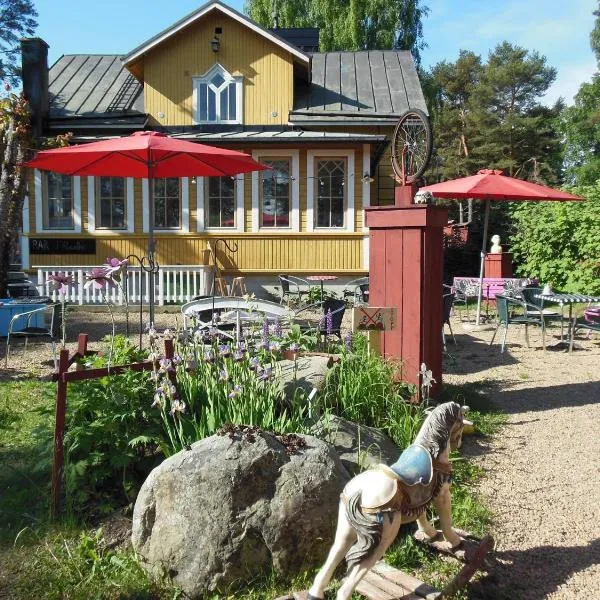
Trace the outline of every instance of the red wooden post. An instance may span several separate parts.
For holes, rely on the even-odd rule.
[[[485,278],[513,278],[512,258],[512,254],[508,253],[492,254],[490,253],[485,255],[484,268],[484,274]]]
[[[442,380],[442,340],[441,336],[443,312],[443,228],[447,223],[448,209],[424,205],[406,204],[410,186],[398,187],[396,206],[366,208],[366,223],[370,230],[370,263],[369,268],[370,284],[369,305],[397,307],[397,320],[394,330],[382,332],[382,353],[384,357],[401,359],[402,363],[401,379],[419,386],[419,366],[424,363],[431,369],[436,382],[431,389],[432,397],[439,393]]]
[[[57,386],[55,416],[54,451],[52,483],[52,517],[57,519],[60,513],[62,479],[64,464],[64,450],[63,443],[65,423],[66,404],[67,394],[67,383],[63,378],[63,374],[67,372],[69,367],[69,352],[66,348],[62,348],[59,357]]]
[[[84,333],[80,333],[78,337],[78,347],[77,351],[80,356],[85,356],[87,352],[88,336],[88,334]]]

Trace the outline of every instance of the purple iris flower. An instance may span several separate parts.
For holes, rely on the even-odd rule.
[[[240,385],[235,385],[232,391],[230,392],[229,397],[230,399],[234,399],[238,397],[242,393],[242,389]]]
[[[84,285],[85,288],[93,287],[100,290],[105,288],[113,288],[117,285],[112,276],[112,271],[104,267],[94,267],[91,272],[86,275],[87,281]]]
[[[352,351],[353,347],[353,337],[351,332],[348,332],[344,338],[344,343],[346,347],[349,351]]]
[[[256,357],[251,357],[249,361],[249,369],[253,371],[256,371],[260,366],[260,360]]]
[[[224,344],[225,345],[219,345],[218,349],[219,353],[219,356],[226,358],[230,356],[231,356],[231,349],[228,345]]]

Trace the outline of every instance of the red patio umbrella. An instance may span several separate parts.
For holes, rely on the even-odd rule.
[[[481,169],[477,175],[451,180],[421,188],[420,191],[429,192],[434,196],[441,198],[460,199],[471,198],[485,200],[485,209],[483,239],[481,254],[480,275],[476,323],[480,324],[480,318],[484,267],[489,221],[490,201],[581,201],[583,198],[544,186],[504,175],[502,170]]]
[[[24,165],[34,168],[74,176],[102,176],[147,178],[149,182],[149,204],[153,207],[153,178],[160,177],[217,176],[230,176],[257,170],[263,170],[269,168],[255,161],[252,157],[244,153],[176,139],[158,132],[145,131],[134,133],[130,136],[42,151]],[[149,259],[154,257],[153,219],[149,218]],[[154,295],[153,274],[149,291],[150,321],[154,322]]]

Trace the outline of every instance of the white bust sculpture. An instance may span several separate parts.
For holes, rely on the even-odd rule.
[[[494,254],[498,254],[502,253],[502,248],[500,245],[500,236],[498,235],[494,235],[491,239],[492,243],[491,250],[490,248],[490,253]]]

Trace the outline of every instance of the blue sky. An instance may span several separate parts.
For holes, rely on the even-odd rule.
[[[506,40],[546,56],[548,63],[558,69],[557,80],[543,101],[551,103],[561,95],[569,104],[582,82],[588,81],[596,70],[596,62],[589,45],[589,34],[593,26],[593,11],[598,5],[595,0],[424,0],[430,8],[430,14],[424,21],[424,34],[429,47],[422,53],[424,66],[428,67],[441,60],[455,61],[461,48],[471,50],[485,57],[501,41]],[[39,14],[39,25],[36,33],[50,44],[49,64],[64,54],[81,53],[126,53],[150,37],[203,4],[203,0],[102,0],[34,0]],[[242,12],[243,0],[229,0],[228,4]]]

